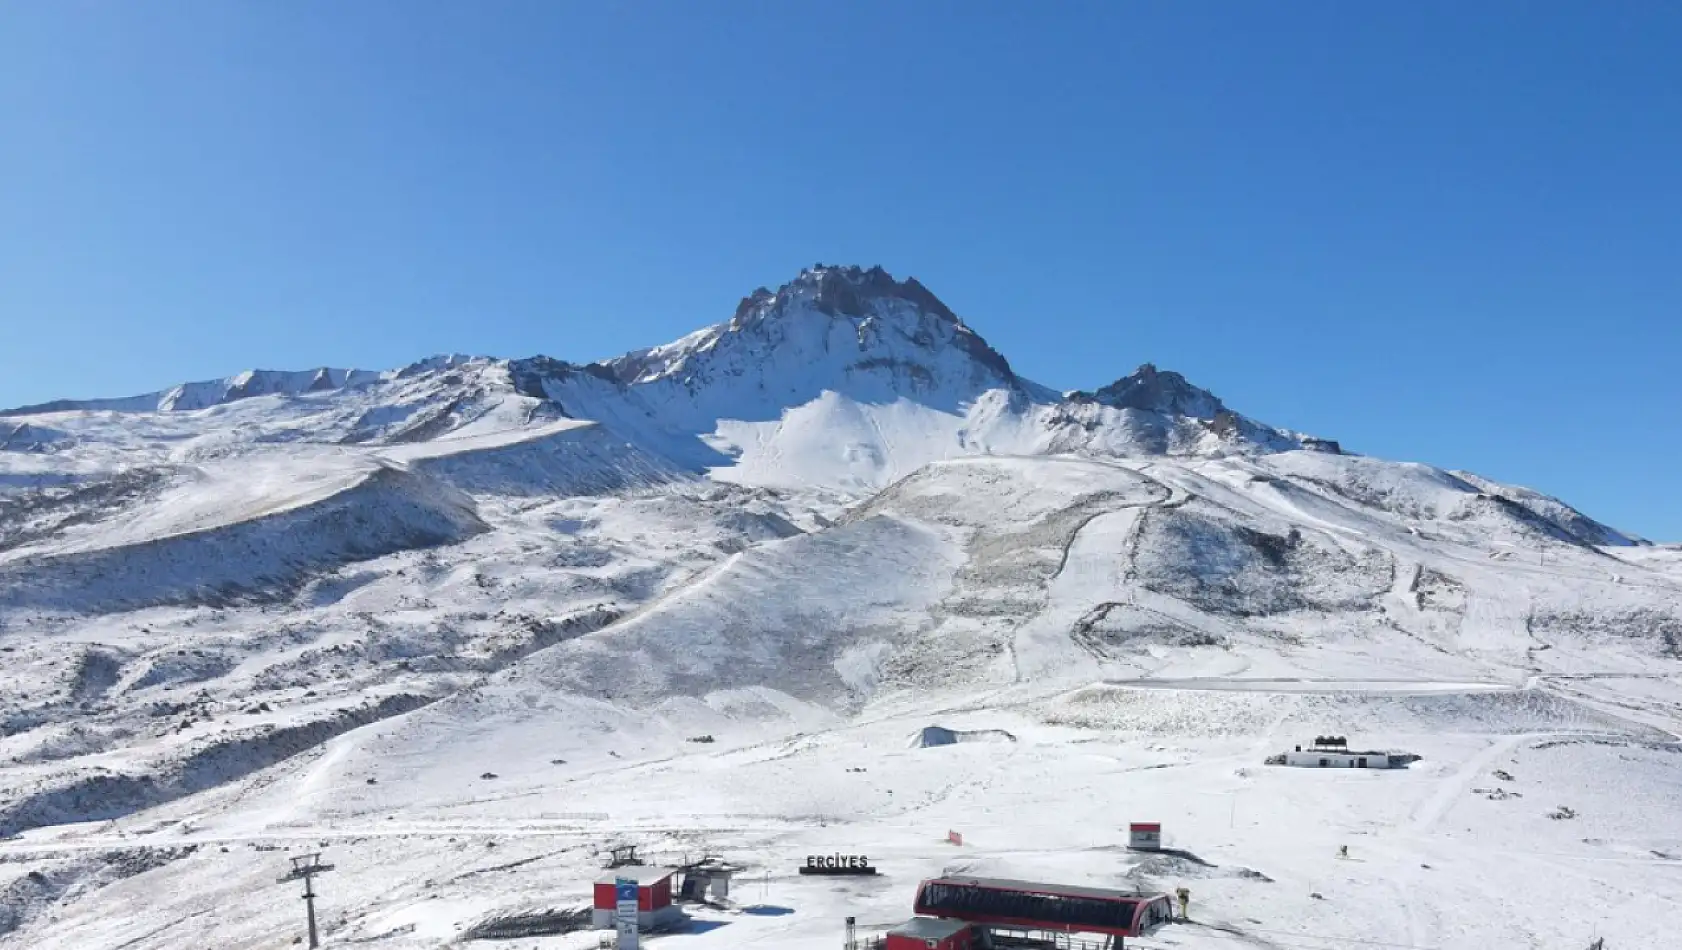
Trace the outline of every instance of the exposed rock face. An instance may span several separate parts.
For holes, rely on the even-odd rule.
[[[1134,372],[1098,390],[1092,397],[1099,403],[1120,409],[1129,408],[1216,421],[1227,410],[1214,394],[1193,385],[1179,373],[1159,370],[1153,364],[1145,363]]]
[[[1023,386],[1003,357],[957,317],[942,301],[915,279],[897,280],[881,268],[817,266],[806,270],[774,292],[761,287],[740,302],[731,319],[664,346],[639,351],[602,364],[622,383],[644,387],[667,379],[694,394],[708,387],[754,385],[771,390],[800,388],[801,380],[791,378],[803,363],[806,376],[814,385],[858,385],[858,377],[886,377],[889,385],[907,386],[912,394],[952,384],[967,393],[983,388]]]

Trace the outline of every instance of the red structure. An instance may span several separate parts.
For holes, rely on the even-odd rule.
[[[976,931],[968,922],[921,917],[915,917],[906,923],[889,931],[882,946],[884,950],[971,950],[975,947]]]
[[[1129,827],[1130,836],[1129,843],[1130,848],[1141,850],[1158,850],[1161,845],[1161,824],[1148,822],[1132,822]]]
[[[675,868],[643,866],[629,866],[610,870],[595,882],[593,890],[593,923],[599,928],[611,926],[616,902],[615,882],[617,878],[627,878],[636,881],[638,886],[638,917],[640,926],[650,927],[666,921],[679,913],[672,903],[672,879],[676,872]]]
[[[1086,933],[1116,936],[1139,936],[1172,919],[1172,908],[1168,894],[1146,895],[1106,889],[995,879],[949,877],[924,881],[919,888],[914,907],[915,914],[993,927],[1064,933]]]

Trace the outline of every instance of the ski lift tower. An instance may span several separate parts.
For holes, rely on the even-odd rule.
[[[292,867],[289,873],[278,879],[279,884],[299,880],[304,881],[304,899],[307,912],[309,947],[314,950],[319,947],[319,942],[314,903],[315,895],[312,884],[313,876],[333,870],[334,865],[321,863],[319,853],[315,853],[291,858]]]

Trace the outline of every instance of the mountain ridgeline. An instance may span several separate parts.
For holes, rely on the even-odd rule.
[[[321,409],[297,436],[349,442],[413,441],[447,435],[522,397],[539,401],[530,415],[574,418],[640,430],[626,435],[713,433],[721,420],[768,421],[827,396],[867,405],[905,404],[965,420],[951,431],[950,453],[996,449],[1041,452],[1090,450],[1171,454],[1311,448],[1335,449],[1335,444],[1257,423],[1228,409],[1213,394],[1149,364],[1097,391],[1062,394],[1016,374],[1007,360],[916,279],[897,280],[881,268],[819,266],[805,270],[774,292],[762,287],[741,300],[732,318],[669,343],[583,366],[544,356],[513,360],[444,356],[383,372],[325,367],[298,372],[253,370],[220,380],[187,383],[139,396],[83,400],[65,399],[0,412],[13,418],[79,413],[177,413],[203,410],[264,397],[287,402],[292,413]],[[10,426],[12,449],[46,449],[41,436],[51,425]],[[335,411],[339,397],[353,394],[376,409],[351,418]]]
[[[182,414],[221,409],[248,434],[223,433],[218,440],[377,445],[415,443],[568,419],[588,422],[656,466],[755,484],[820,485],[851,491],[877,490],[933,461],[976,454],[1225,457],[1305,450],[1341,454],[1339,443],[1265,424],[1230,409],[1213,393],[1149,363],[1095,391],[1062,393],[1018,375],[1007,360],[916,278],[898,280],[882,269],[817,265],[774,291],[761,287],[742,299],[731,318],[674,341],[601,362],[576,364],[545,356],[508,360],[455,355],[435,357],[391,371],[324,368],[294,372],[257,370],[132,397],[57,401],[0,412],[0,451],[50,453],[70,448],[89,417],[104,414]],[[1499,498],[1592,544],[1633,542],[1547,496],[1480,480],[1466,491]],[[193,429],[230,428],[210,419]]]

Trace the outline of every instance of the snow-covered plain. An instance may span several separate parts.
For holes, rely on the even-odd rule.
[[[922,287],[875,271],[823,267],[746,298],[731,321],[603,365],[443,357],[391,372],[250,373],[133,398],[37,406],[0,417],[0,948],[289,947],[302,930],[296,888],[275,883],[291,856],[321,849],[337,868],[319,884],[328,947],[455,947],[477,921],[587,902],[604,846],[631,841],[660,861],[714,852],[748,866],[730,909],[696,908],[689,929],[651,941],[672,948],[838,948],[845,916],[870,932],[906,918],[918,879],[945,871],[1115,886],[1191,887],[1193,919],[1136,942],[1140,947],[1425,948],[1671,946],[1682,911],[1682,554],[1600,525],[1556,499],[1468,474],[1338,453],[1333,444],[1244,418],[1176,375],[1147,366],[1096,393],[1063,396],[1024,379]],[[1319,771],[1264,765],[1266,758],[1327,733],[1423,757],[1402,771]],[[867,853],[884,875],[857,880],[798,876],[805,854]],[[1163,821],[1171,855],[1127,852],[1128,821]],[[509,947],[595,947],[595,934],[519,938]],[[930,726],[976,741],[922,742]]]

